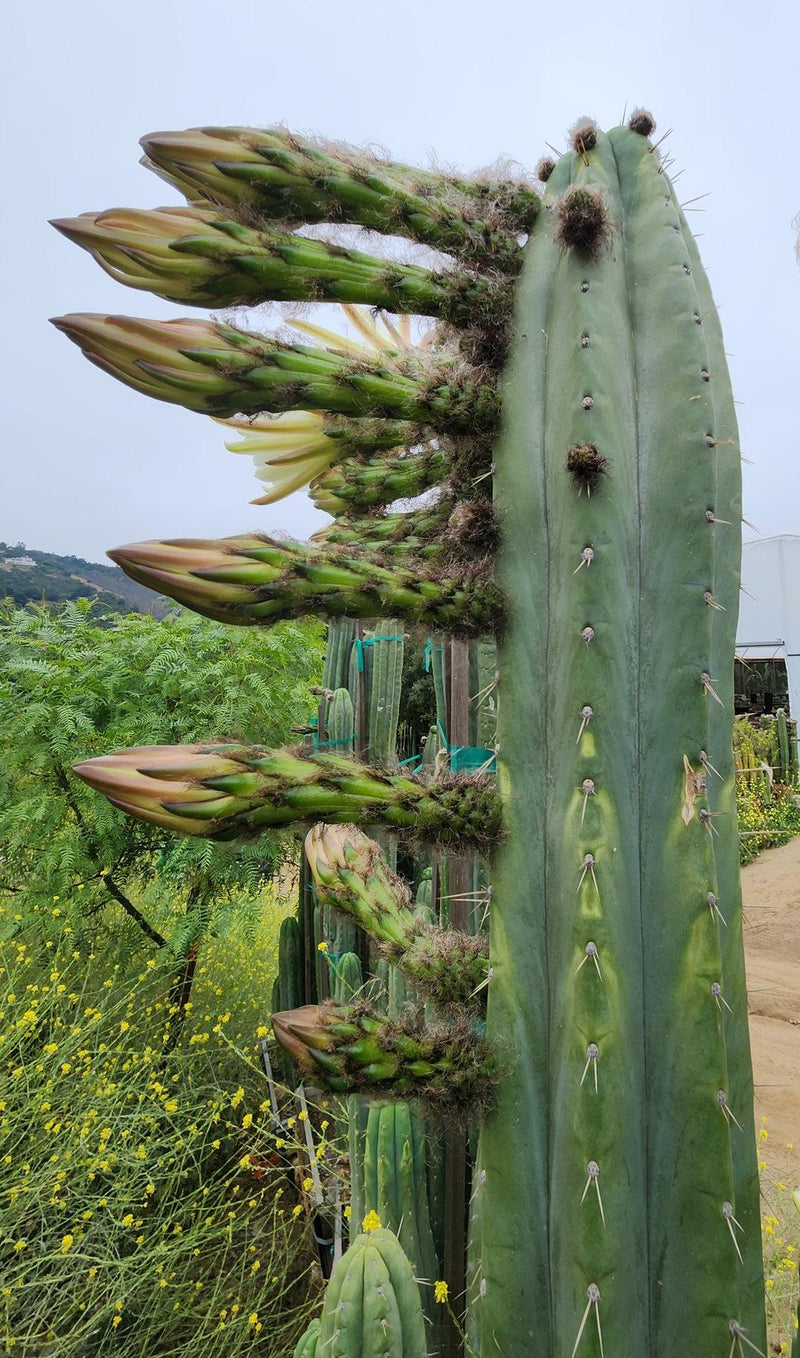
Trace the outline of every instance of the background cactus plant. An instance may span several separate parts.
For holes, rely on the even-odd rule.
[[[395,1235],[386,1229],[376,1228],[358,1235],[335,1267],[328,1284],[314,1354],[343,1358],[426,1358],[427,1344],[419,1291],[411,1266]]]
[[[202,129],[145,139],[149,161],[187,196],[215,250],[196,263],[182,236],[158,247],[191,261],[199,303],[247,263],[246,299],[309,295],[317,266],[327,295],[404,300],[436,318],[432,344],[415,352],[398,322],[371,356],[317,329],[318,344],[290,344],[212,323],[67,316],[57,323],[96,362],[139,391],[215,416],[293,412],[315,501],[337,516],[321,548],[298,547],[261,538],[140,544],[114,554],[129,574],[216,618],[258,624],[310,610],[338,618],[398,618],[485,643],[476,663],[483,691],[499,676],[499,792],[485,772],[457,771],[443,672],[434,665],[442,749],[430,778],[391,770],[390,721],[381,738],[388,770],[322,751],[300,755],[226,745],[138,751],[86,762],[78,771],[124,809],[186,833],[234,836],[293,821],[375,823],[492,859],[492,914],[486,1038],[463,994],[435,1019],[378,1017],[361,1006],[303,1006],[275,1016],[276,1035],[300,1065],[336,1090],[374,1089],[475,1108],[501,1070],[496,1102],[483,1123],[471,1188],[469,1350],[478,1358],[499,1353],[537,1358],[672,1358],[691,1345],[709,1358],[742,1358],[765,1347],[757,1178],[742,942],[732,754],[732,659],[738,601],[741,520],[738,436],[719,324],[697,249],[651,136],[654,120],[642,110],[606,135],[585,118],[573,128],[570,152],[541,168],[542,199],[527,180],[462,181],[296,139],[282,130]],[[317,1347],[365,1354],[377,1335],[366,1275],[394,1278],[387,1253],[359,1237],[331,1279]],[[432,246],[451,260],[441,272],[381,271],[374,260],[284,241],[291,222],[350,222]],[[418,1326],[409,1339],[382,1296],[383,1352],[424,1353]],[[439,498],[398,525],[393,497],[436,486]],[[92,225],[68,230],[108,262],[117,257],[106,220],[101,250]],[[270,465],[271,499],[297,477]],[[200,199],[250,233],[206,221]],[[465,738],[493,751],[489,718]],[[461,945],[427,926],[445,955]],[[329,667],[337,689],[348,683],[338,657]]]

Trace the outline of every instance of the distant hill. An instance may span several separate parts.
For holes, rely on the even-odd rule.
[[[76,556],[63,556],[31,549],[20,543],[10,544],[0,541],[0,600],[10,597],[18,608],[30,601],[56,603],[81,597],[93,599],[102,613],[147,612],[158,618],[163,617],[174,604],[128,578],[118,566],[91,562]]]

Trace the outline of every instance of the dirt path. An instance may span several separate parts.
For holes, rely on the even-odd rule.
[[[780,1179],[790,1185],[800,1184],[800,837],[796,837],[785,846],[765,851],[743,871],[744,927],[750,1021],[756,1091],[755,1108],[757,1129],[765,1116],[768,1139],[760,1145],[760,1157],[768,1162],[770,1179]]]

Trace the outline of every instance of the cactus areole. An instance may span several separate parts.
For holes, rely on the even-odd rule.
[[[145,149],[166,179],[248,227],[248,260],[283,219],[359,223],[438,248],[454,262],[432,280],[325,251],[326,296],[347,295],[347,279],[366,268],[376,296],[437,290],[431,354],[415,353],[402,317],[381,338],[366,311],[348,313],[373,350],[322,331],[328,347],[291,346],[205,323],[70,317],[59,324],[96,363],[141,392],[208,413],[283,412],[328,411],[350,431],[326,456],[310,492],[338,517],[324,548],[293,548],[261,538],[140,544],[119,554],[122,566],[204,613],[264,626],[302,611],[433,624],[461,637],[495,634],[499,641],[499,776],[408,775],[352,764],[346,757],[212,745],[141,751],[85,762],[79,772],[125,810],[185,832],[231,837],[289,821],[379,823],[462,852],[477,847],[493,860],[490,960],[475,958],[487,1002],[486,1040],[459,1051],[459,1077],[477,1086],[496,1057],[503,1072],[493,1106],[483,1119],[470,1196],[467,1349],[472,1358],[740,1358],[766,1351],[758,1189],[742,939],[732,747],[734,644],[740,573],[740,453],[719,321],[695,244],[651,137],[654,120],[641,110],[607,134],[581,119],[566,155],[540,167],[543,197],[528,182],[455,180],[273,132],[215,128],[154,136]],[[414,1073],[435,1065],[420,1029],[382,1031],[368,1015],[321,1008],[283,1014],[277,1025],[304,1060],[347,1092],[368,1032],[383,1096],[408,1094]],[[437,564],[442,528],[437,513],[417,514],[398,565],[396,521],[382,522],[397,487],[429,488],[438,482],[450,524],[486,522],[493,530],[461,536],[457,566]],[[350,1272],[323,1315],[319,1351],[367,1353],[367,1293],[331,1332],[331,1317],[350,1286]],[[199,306],[214,288],[231,296],[231,252],[217,251],[197,266],[182,253],[181,298]],[[362,927],[370,928],[370,877],[354,850],[335,883]],[[475,998],[436,1017],[440,1045],[477,1024]],[[317,299],[302,270],[287,283],[281,263],[281,294]],[[275,271],[261,260],[240,296],[248,301]],[[394,906],[378,912],[381,938],[403,917]],[[417,1353],[394,1331],[380,1352]],[[457,951],[455,933],[433,947]],[[369,457],[363,439],[382,428]]]

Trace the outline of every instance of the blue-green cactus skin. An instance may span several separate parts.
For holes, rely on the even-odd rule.
[[[515,1053],[513,1070],[483,1131],[473,1206],[471,1346],[483,1358],[498,1352],[541,1358],[668,1357],[692,1347],[710,1358],[728,1358],[732,1320],[764,1347],[752,1110],[730,764],[732,663],[740,554],[739,454],[732,400],[713,305],[683,216],[649,141],[629,129],[616,129],[590,149],[564,155],[552,174],[520,283],[495,486],[506,542],[499,568],[512,611],[501,657],[501,776],[511,830],[495,881],[488,1031]],[[560,196],[572,185],[600,192],[606,228],[595,252],[580,253],[556,240]],[[567,453],[591,442],[607,462],[592,486],[567,472]],[[723,777],[709,790],[707,758]],[[724,894],[726,926],[713,906]]]

